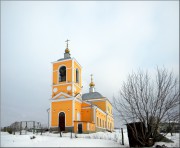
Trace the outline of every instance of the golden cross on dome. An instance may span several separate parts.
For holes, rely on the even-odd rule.
[[[65,42],[67,42],[67,49],[68,47],[68,41],[71,41],[67,39]]]
[[[89,75],[91,76],[91,82],[93,82],[93,74]]]

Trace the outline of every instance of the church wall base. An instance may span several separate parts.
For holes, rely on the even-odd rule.
[[[103,128],[96,127],[96,132],[103,132],[107,130]]]
[[[65,131],[62,132],[72,132],[70,131],[74,132],[74,127],[73,126],[71,127],[65,127]],[[50,132],[57,132],[58,133],[59,132],[59,128],[57,127],[51,127],[50,130]]]
[[[87,132],[87,134],[90,133],[100,132],[109,131],[107,129],[96,127],[96,130],[94,131],[84,131],[82,132],[86,134]],[[55,133],[59,133],[59,128],[57,127],[51,127],[49,131]],[[62,132],[71,132],[71,130],[74,134],[74,126],[70,127],[65,127],[65,131]]]

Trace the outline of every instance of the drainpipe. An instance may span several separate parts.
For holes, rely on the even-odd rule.
[[[95,111],[94,109],[95,113],[95,116],[94,114],[95,119],[94,124],[95,122],[95,129],[96,127],[96,122],[97,124],[96,118],[97,120],[96,113],[97,107],[95,105]]]

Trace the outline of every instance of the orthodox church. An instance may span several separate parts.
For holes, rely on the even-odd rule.
[[[65,50],[64,57],[52,63],[52,97],[50,100],[50,131],[56,131],[58,130],[79,133],[87,133],[101,131],[114,131],[114,120],[112,110],[112,104],[108,99],[98,92],[95,92],[93,78],[91,74],[91,81],[89,85],[89,92],[82,95],[82,68],[75,58],[71,58],[70,51],[68,47],[68,39],[67,42],[67,46]]]

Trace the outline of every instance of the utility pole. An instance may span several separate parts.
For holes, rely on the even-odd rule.
[[[50,108],[47,109],[48,117],[48,130],[49,128],[49,114]]]
[[[124,145],[124,137],[123,132],[123,128],[121,128],[122,136],[122,145]]]

